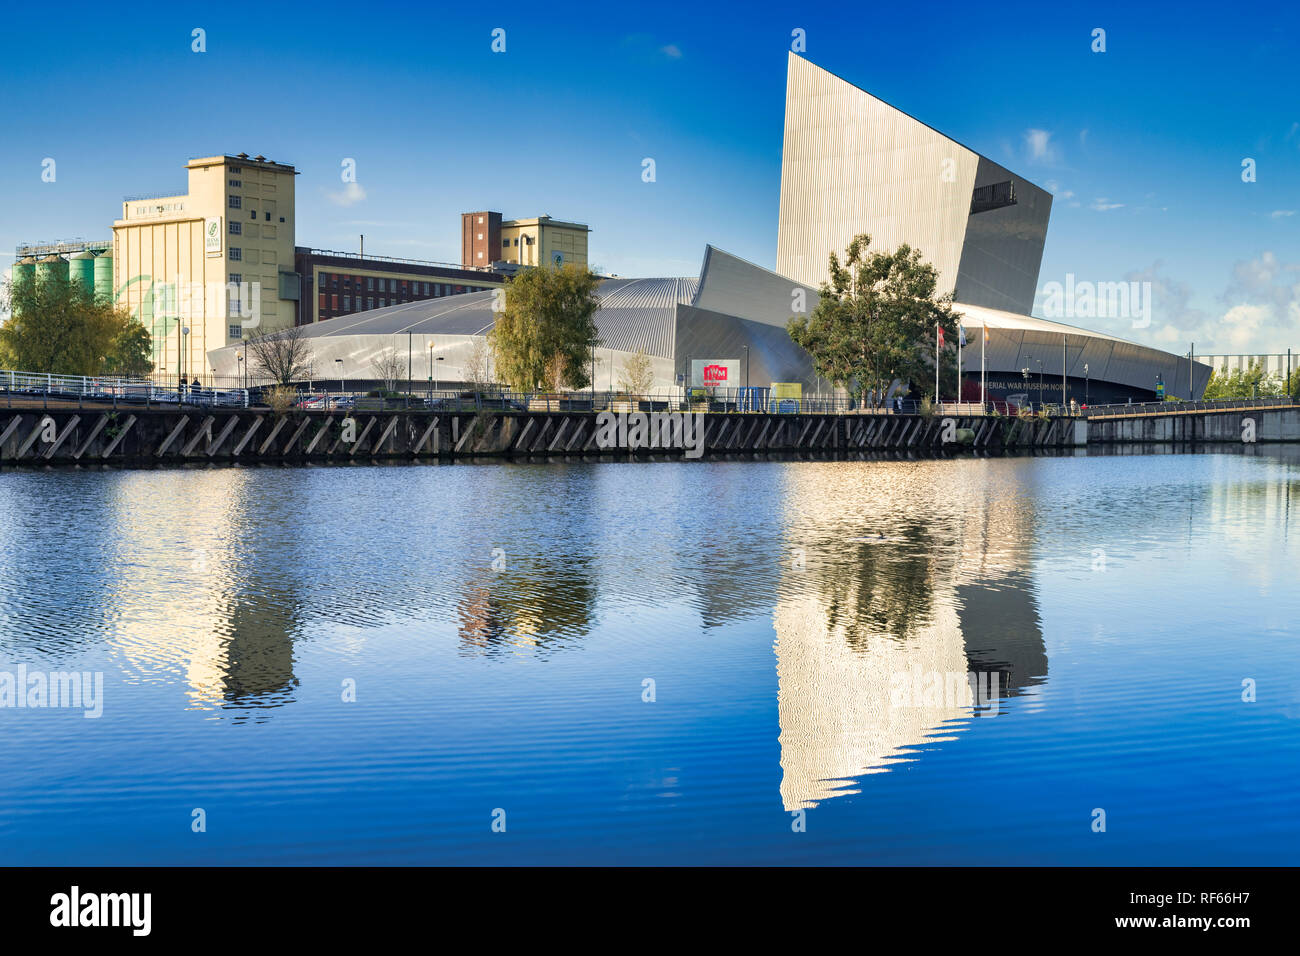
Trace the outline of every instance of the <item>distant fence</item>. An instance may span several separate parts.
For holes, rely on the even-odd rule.
[[[1080,413],[1086,418],[1107,418],[1137,416],[1186,414],[1198,412],[1218,412],[1268,407],[1289,406],[1297,404],[1291,396],[1260,398],[1236,398],[1207,401],[1168,401],[1090,406]]]
[[[0,391],[8,407],[40,401],[44,408],[52,402],[59,403],[76,402],[78,406],[91,405],[188,405],[230,407],[248,407],[249,392],[242,389],[223,389],[199,387],[183,383],[166,385],[148,380],[102,376],[79,376],[0,370]]]

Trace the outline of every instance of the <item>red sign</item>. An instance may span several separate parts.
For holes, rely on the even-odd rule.
[[[703,380],[706,385],[713,385],[726,383],[728,376],[728,369],[723,365],[714,364],[712,365],[706,365],[703,370]]]

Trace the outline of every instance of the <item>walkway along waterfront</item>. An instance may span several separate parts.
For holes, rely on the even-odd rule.
[[[165,409],[58,408],[11,410],[0,413],[0,465],[105,463],[127,465],[203,462],[280,462],[437,459],[547,455],[623,456],[644,452],[698,458],[683,447],[647,447],[636,422],[639,412],[622,413],[635,427],[610,430],[605,412],[501,410],[404,410],[348,411],[190,408],[173,406]],[[1135,406],[1132,411],[1091,409],[1088,416],[1027,417],[849,412],[826,414],[743,412],[698,414],[700,434],[691,440],[700,454],[791,453],[842,453],[899,450],[924,453],[970,449],[982,450],[1063,448],[1110,442],[1185,443],[1300,441],[1300,405],[1244,402],[1177,412]]]

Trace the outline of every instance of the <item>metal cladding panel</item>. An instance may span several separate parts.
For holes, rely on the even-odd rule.
[[[495,314],[492,310],[493,290],[411,302],[320,321],[304,327],[303,335],[307,338],[320,338],[347,335],[385,335],[413,333],[422,334],[473,334],[485,331],[493,325]]]
[[[815,287],[826,279],[829,253],[842,251],[855,234],[870,233],[874,249],[891,250],[906,241],[940,272],[940,294],[954,289],[979,161],[979,155],[864,91],[791,53],[788,66],[776,272]]]
[[[962,304],[955,306],[962,315],[969,343],[963,354],[963,370],[974,374],[980,368],[980,327],[987,326],[990,332],[984,360],[987,375],[1020,376],[1022,368],[1029,367],[1031,376],[1037,378],[1041,359],[1044,379],[1060,378],[1062,371],[1062,344],[1066,345],[1065,370],[1069,378],[1085,379],[1084,364],[1090,366],[1086,378],[1154,393],[1157,373],[1163,377],[1167,393],[1183,398],[1200,398],[1209,379],[1211,367],[1199,362],[1192,363],[1192,387],[1188,386],[1188,359],[1172,353],[1044,319]]]
[[[701,273],[698,294],[691,304],[700,309],[737,316],[785,329],[793,313],[795,290],[804,290],[804,308],[810,315],[819,299],[816,289],[760,267],[708,245]]]
[[[998,164],[980,156],[975,181],[975,187],[1007,182],[1013,183],[1016,199],[1015,204],[969,215],[956,282],[955,297],[958,301],[1014,312],[1028,313],[1033,307],[1052,203],[1049,193],[1013,174]]]
[[[690,306],[680,306],[677,310],[676,332],[677,352],[675,360],[676,374],[689,375],[690,359],[734,359],[739,361],[743,385],[745,373],[745,347],[748,346],[748,383],[757,386],[766,386],[773,382],[801,382],[810,389],[815,381],[810,355],[792,341],[784,328],[760,321],[750,321],[734,315],[715,312]]]
[[[699,285],[698,280],[685,278],[655,278],[627,280],[606,280],[601,287],[602,305],[595,318],[602,346],[619,351],[634,352],[643,349],[652,356],[669,359],[673,358],[674,326],[676,308],[679,304],[689,302],[694,298]]]

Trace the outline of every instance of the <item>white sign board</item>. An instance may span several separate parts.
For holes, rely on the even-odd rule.
[[[691,387],[736,388],[742,386],[739,369],[740,364],[739,360],[713,360],[691,359]]]
[[[222,217],[215,217],[205,219],[204,232],[205,253],[209,257],[218,257],[222,255]]]

